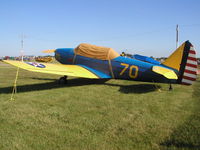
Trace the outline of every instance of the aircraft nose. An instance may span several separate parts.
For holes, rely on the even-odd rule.
[[[74,49],[72,48],[58,48],[57,50],[56,48],[55,55],[56,60],[62,63],[67,63],[68,64],[72,62],[72,59],[74,55]]]

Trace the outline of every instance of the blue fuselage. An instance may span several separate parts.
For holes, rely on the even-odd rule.
[[[61,48],[56,50],[55,55],[56,60],[63,64],[72,64],[79,65],[89,70],[101,78],[111,78],[120,79],[133,80],[151,82],[169,82],[169,80],[163,76],[152,71],[152,67],[156,65],[151,63],[145,62],[138,60],[120,56],[113,59],[109,61],[110,60],[101,60],[87,57],[78,55],[75,55],[74,50],[73,48]],[[158,65],[156,66],[160,66],[164,67],[162,65]],[[170,82],[174,82],[176,81],[172,81]]]

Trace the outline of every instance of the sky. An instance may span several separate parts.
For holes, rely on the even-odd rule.
[[[0,56],[20,56],[21,42],[22,33],[24,36],[24,55],[42,55],[41,51],[43,50],[59,48],[73,48],[82,43],[88,43],[100,46],[111,47],[120,53],[124,51],[131,54],[140,54],[148,56],[161,57],[168,57],[176,48],[176,25],[179,24],[179,44],[183,43],[184,41],[189,40],[194,46],[197,52],[197,56],[200,57],[200,0],[8,0],[0,0]]]

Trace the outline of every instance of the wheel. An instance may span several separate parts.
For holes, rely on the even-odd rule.
[[[58,81],[59,84],[67,84],[67,76],[63,76],[65,77],[61,77]]]

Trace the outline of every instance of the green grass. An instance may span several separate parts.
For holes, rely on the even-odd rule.
[[[13,83],[17,69],[6,64],[0,63],[0,149],[17,149],[21,150],[30,149],[44,150],[71,149],[111,150],[114,149],[169,149],[200,149],[200,79],[192,86],[173,85],[174,91],[168,91],[168,84],[157,84],[156,86],[162,90],[159,92],[153,83],[148,83],[118,80],[112,80],[106,81],[70,78],[67,85],[59,85],[55,82],[60,76],[46,74],[42,74],[20,70],[18,82],[18,93],[14,96],[15,100],[10,102]]]

